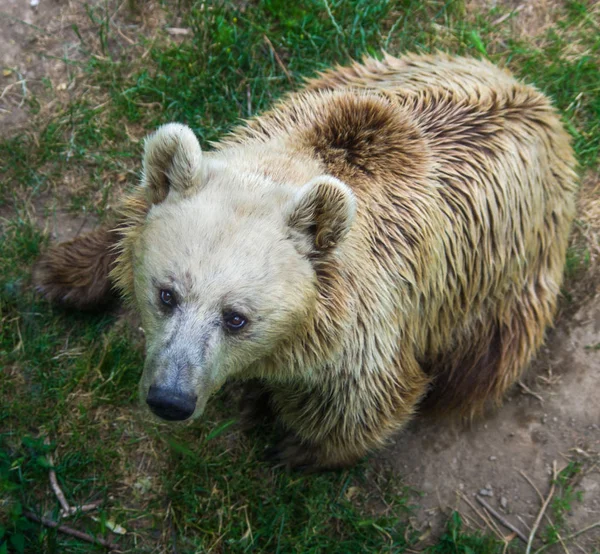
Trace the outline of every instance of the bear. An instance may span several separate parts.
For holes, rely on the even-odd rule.
[[[471,418],[500,403],[505,392],[522,374],[540,346],[556,312],[577,188],[576,165],[569,138],[547,96],[487,61],[441,54],[372,58],[322,72],[261,115],[242,123],[205,153],[191,128],[174,122],[161,127],[145,141],[141,184],[125,198],[113,225],[51,248],[38,263],[33,276],[38,290],[49,299],[79,309],[98,308],[122,297],[140,313],[146,340],[146,355],[139,396],[159,418],[177,422],[200,417],[210,396],[229,379],[246,383],[241,410],[250,423],[266,413],[285,433],[270,451],[271,460],[288,467],[315,470],[348,467],[381,446],[419,412]]]

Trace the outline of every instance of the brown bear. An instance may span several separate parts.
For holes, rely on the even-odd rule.
[[[124,202],[117,225],[54,247],[41,259],[34,276],[39,290],[49,298],[81,309],[102,305],[114,295],[112,285],[140,311],[148,349],[139,392],[154,413],[170,421],[200,416],[209,397],[228,378],[248,380],[246,413],[268,408],[287,433],[272,453],[283,465],[328,468],[351,465],[405,424],[419,407],[471,416],[499,399],[521,374],[540,345],[556,309],[576,191],[575,162],[569,138],[546,96],[487,62],[438,54],[382,58],[327,71],[309,82],[303,91],[288,95],[270,111],[238,127],[211,152],[203,153],[192,130],[180,124],[166,124],[146,140],[141,185]]]

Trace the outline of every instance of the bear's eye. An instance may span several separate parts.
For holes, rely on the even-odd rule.
[[[174,291],[166,289],[161,289],[159,292],[159,298],[163,305],[173,308],[177,305],[176,301]]]
[[[226,312],[223,317],[226,327],[230,330],[234,331],[238,331],[244,327],[247,323],[246,317],[236,312]]]

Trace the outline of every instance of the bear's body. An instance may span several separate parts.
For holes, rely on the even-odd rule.
[[[143,185],[124,203],[119,230],[61,245],[44,258],[36,275],[40,289],[50,297],[83,307],[106,297],[106,272],[97,265],[109,259],[118,288],[138,305],[147,335],[148,357],[140,391],[155,411],[171,420],[170,402],[200,412],[208,395],[228,377],[252,380],[248,398],[268,403],[289,434],[276,452],[280,460],[291,465],[341,466],[351,464],[407,422],[423,399],[433,408],[473,415],[488,402],[498,402],[538,349],[555,312],[570,226],[574,214],[575,164],[569,140],[547,98],[486,62],[440,55],[376,59],[327,72],[265,114],[238,128],[204,156],[190,130],[173,124],[162,128],[147,142]],[[85,240],[94,241],[94,261],[75,259],[74,266],[89,266],[88,278],[69,281],[63,260],[80,256]],[[119,240],[119,258],[114,262],[107,246]]]

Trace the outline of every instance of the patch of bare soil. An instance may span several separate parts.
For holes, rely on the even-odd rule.
[[[2,67],[0,107],[0,136],[8,136],[13,134],[29,122],[28,103],[34,93],[38,95],[44,92],[44,78],[48,86],[65,90],[69,70],[67,61],[76,55],[76,47],[80,42],[70,28],[70,33],[63,32],[65,25],[65,10],[69,3],[60,3],[55,0],[44,0],[36,7],[32,7],[28,0],[1,0],[0,5],[0,35],[2,39],[2,47],[0,57]]]
[[[126,55],[129,60],[143,58],[140,37],[156,35],[164,23],[165,13],[159,4],[154,2],[137,3],[133,0],[94,0],[83,2],[76,0],[0,0],[0,138],[7,138],[22,133],[30,135],[36,144],[38,134],[52,118],[72,102],[82,100],[100,107],[105,103],[107,93],[92,85],[84,72],[86,60],[91,56],[101,58],[117,53]],[[92,229],[98,224],[98,216],[82,211],[77,214],[67,208],[67,199],[73,195],[92,195],[93,205],[104,205],[105,193],[110,202],[126,185],[134,170],[124,167],[119,175],[107,175],[106,180],[114,185],[107,194],[106,190],[91,192],[87,167],[81,164],[72,164],[57,178],[50,179],[48,189],[32,199],[28,190],[15,190],[15,194],[22,200],[29,217],[37,222],[49,232],[52,240],[65,240]],[[136,142],[147,132],[133,125],[127,130],[132,142]],[[0,206],[0,218],[10,215],[11,206]],[[102,27],[110,22],[111,33],[102,40]],[[62,118],[61,125],[72,126]]]
[[[56,110],[57,104],[63,104],[76,97],[96,98],[97,91],[87,85],[81,77],[84,68],[78,63],[91,54],[100,58],[136,45],[138,36],[153,35],[164,22],[164,12],[157,3],[111,0],[95,0],[84,2],[73,0],[0,0],[0,137],[12,136],[31,123],[31,112],[29,102],[35,98],[36,121],[43,121],[44,115]],[[109,23],[116,32],[104,37],[101,28]]]

